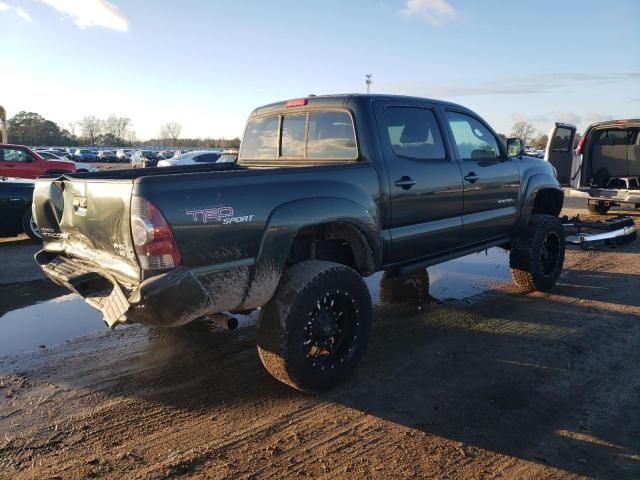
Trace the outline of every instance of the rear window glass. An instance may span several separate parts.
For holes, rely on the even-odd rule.
[[[271,116],[261,117],[252,119],[247,126],[242,144],[241,157],[249,159],[272,159],[277,157],[278,139],[278,128],[279,118],[276,114]]]
[[[553,138],[551,144],[551,150],[554,152],[567,152],[572,148],[571,139],[573,132],[571,129],[560,127],[558,127],[554,137]]]
[[[295,115],[291,116],[284,116],[282,122],[282,132],[281,155],[284,156],[304,156],[304,143],[305,137],[306,115]]]
[[[353,159],[357,158],[357,150],[353,124],[350,116],[347,112],[329,111],[318,111],[309,113],[309,121],[307,147],[307,157],[311,159]]]
[[[384,110],[383,121],[393,152],[397,155],[410,158],[424,160],[442,160],[446,158],[442,136],[434,115],[432,111],[424,108],[406,107],[389,107]]]
[[[605,130],[600,133],[597,144],[602,145],[614,146],[618,145],[629,145],[629,140],[630,134],[629,130]]]

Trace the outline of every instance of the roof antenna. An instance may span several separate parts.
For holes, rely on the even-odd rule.
[[[367,94],[370,94],[370,90],[372,82],[372,74],[366,74],[366,90]]]

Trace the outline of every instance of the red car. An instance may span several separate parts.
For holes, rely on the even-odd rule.
[[[74,162],[66,160],[48,160],[44,159],[37,153],[25,146],[6,144],[0,144],[0,176],[27,178],[35,179],[39,176],[50,173],[72,173],[76,171],[76,167]]]

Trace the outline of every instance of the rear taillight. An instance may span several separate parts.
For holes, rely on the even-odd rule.
[[[142,269],[147,270],[173,268],[180,264],[181,258],[170,229],[165,219],[156,207],[148,201],[142,198],[134,196],[132,200],[131,211],[131,229],[134,246]]]
[[[578,145],[575,151],[576,156],[580,155],[582,153],[582,149],[584,144],[586,135],[582,137],[581,137],[579,141]]]

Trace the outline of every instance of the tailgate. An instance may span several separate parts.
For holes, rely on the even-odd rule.
[[[45,251],[62,253],[100,267],[126,283],[137,283],[140,277],[140,272],[130,230],[130,208],[133,180],[98,180],[61,177],[37,179],[34,191],[33,208],[36,221],[42,234]]]

